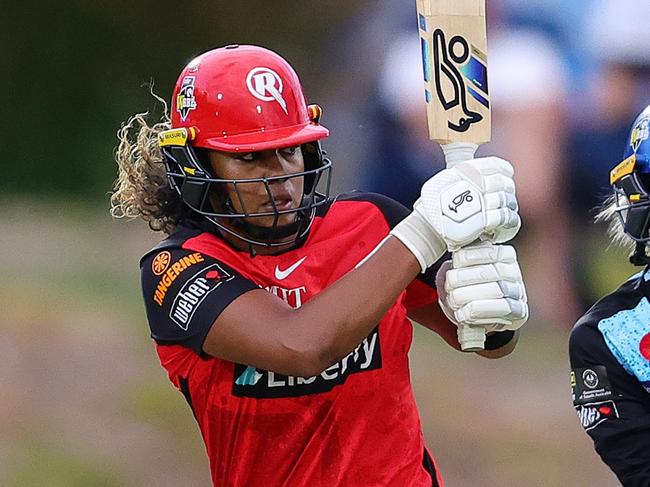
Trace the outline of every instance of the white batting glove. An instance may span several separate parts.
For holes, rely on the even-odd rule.
[[[503,245],[496,245],[485,242],[465,248],[453,253],[451,261],[444,262],[436,275],[436,282],[441,308],[449,320],[458,325],[481,326],[487,332],[519,329],[528,320],[528,307],[525,287],[514,247]]]
[[[414,211],[390,232],[402,241],[418,259],[423,272],[440,258],[446,250],[454,251],[478,239],[484,239],[499,243],[508,241],[515,236],[521,225],[515,193],[515,185],[513,179],[513,167],[506,161],[496,157],[487,157],[462,162],[451,168],[441,171],[424,183],[420,197],[414,205]]]

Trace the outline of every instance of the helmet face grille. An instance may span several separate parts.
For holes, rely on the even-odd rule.
[[[331,186],[331,161],[323,156],[319,146],[317,149],[318,161],[305,154],[305,170],[298,173],[266,178],[236,179],[223,179],[213,177],[203,165],[191,146],[163,148],[168,179],[171,186],[187,206],[223,231],[249,244],[270,247],[282,246],[292,243],[305,236],[311,226],[317,208],[328,202]],[[278,209],[272,190],[272,185],[296,178],[303,178],[303,196],[299,207],[282,210]],[[246,187],[257,187],[262,186],[269,198],[272,208],[267,211],[248,211],[245,200]],[[284,215],[295,215],[294,223],[281,225],[280,218]],[[255,224],[255,220],[263,218],[268,221],[269,217],[273,218],[272,224],[263,226]],[[238,212],[234,207],[232,197],[237,199]]]
[[[637,242],[646,242],[650,241],[650,236],[648,232],[650,224],[650,195],[642,183],[640,177],[637,173],[633,173],[622,178],[613,185],[616,202],[616,212],[619,216],[624,230],[627,235]]]

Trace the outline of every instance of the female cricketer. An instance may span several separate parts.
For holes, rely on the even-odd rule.
[[[330,164],[319,143],[330,134],[320,123],[321,108],[307,105],[297,74],[281,56],[261,47],[232,45],[203,53],[183,69],[174,90],[169,117],[150,127],[142,115],[135,115],[121,130],[117,157],[119,174],[112,197],[113,216],[141,217],[167,237],[141,259],[142,288],[151,334],[163,368],[193,410],[206,446],[214,486],[439,486],[443,483],[425,443],[409,377],[408,352],[412,337],[410,318],[435,332],[457,349],[456,324],[481,326],[489,333],[482,356],[499,357],[511,352],[516,342],[516,332],[528,316],[526,295],[513,248],[487,243],[463,247],[488,235],[497,244],[511,239],[520,227],[510,163],[494,157],[472,160],[438,174],[423,186],[421,197],[412,213],[386,197],[358,192],[329,198]]]
[[[631,277],[612,293],[598,301],[575,325],[570,338],[571,382],[573,403],[582,426],[594,442],[595,449],[625,487],[645,487],[650,485],[650,303],[650,281],[648,249],[650,222],[650,105],[636,119],[625,146],[624,160],[611,171],[610,180],[614,194],[607,200],[597,218],[609,223],[609,231],[614,241],[630,247],[632,253],[630,260],[634,265],[643,266],[642,271]]]

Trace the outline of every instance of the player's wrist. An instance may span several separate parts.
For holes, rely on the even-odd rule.
[[[414,211],[392,229],[390,233],[402,242],[416,258],[423,273],[446,253],[447,249],[446,243],[421,214],[416,211]]]

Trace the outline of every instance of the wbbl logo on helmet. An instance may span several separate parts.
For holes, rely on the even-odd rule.
[[[246,82],[249,90],[253,96],[263,101],[276,101],[282,108],[286,115],[288,114],[287,105],[282,95],[283,89],[283,82],[279,75],[274,71],[268,68],[262,67],[256,67],[248,73]]]
[[[643,118],[637,125],[632,132],[630,143],[632,148],[635,153],[637,152],[642,142],[646,140],[650,137],[650,118]]]
[[[177,104],[177,110],[182,120],[185,121],[190,111],[197,108],[197,103],[194,96],[195,80],[195,76],[186,76],[184,78],[176,100]]]

